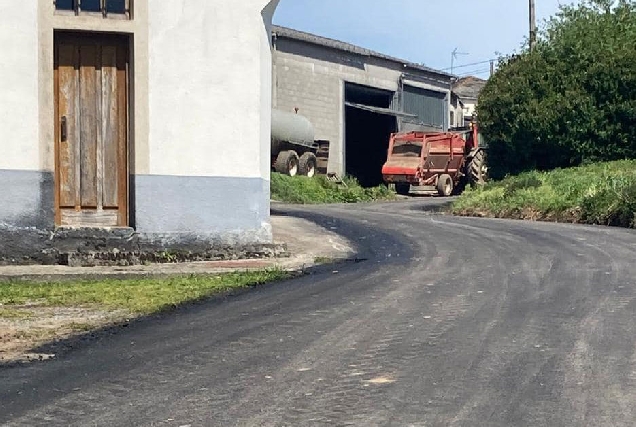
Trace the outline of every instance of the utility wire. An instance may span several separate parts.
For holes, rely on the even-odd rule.
[[[490,73],[490,68],[483,68],[481,69],[476,69],[465,73],[459,76],[460,77],[465,77],[473,75],[478,75],[483,74]]]
[[[455,69],[460,68],[464,68],[477,65],[481,65],[484,64],[489,63],[492,61],[496,61],[496,59],[490,59],[492,60],[487,60],[478,62],[460,65],[457,65],[453,67]],[[442,71],[447,71],[451,69],[452,68],[446,68],[444,69],[440,70]]]
[[[473,73],[462,76],[461,78],[474,77],[484,77],[488,75],[489,75],[489,71],[482,71],[484,72],[477,73]]]

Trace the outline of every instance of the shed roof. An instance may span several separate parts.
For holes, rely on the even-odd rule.
[[[285,27],[277,26],[273,26],[273,34],[277,37],[282,37],[305,42],[351,53],[380,59],[400,64],[407,68],[414,70],[430,73],[445,77],[449,80],[455,76],[446,72],[438,70],[419,64],[394,57],[361,47],[345,42],[312,34],[305,32]]]
[[[458,80],[456,84],[453,87],[453,92],[457,94],[460,98],[465,99],[477,99],[479,95],[485,86],[487,81],[474,76],[470,76]]]

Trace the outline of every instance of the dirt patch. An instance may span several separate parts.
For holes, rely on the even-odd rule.
[[[0,306],[0,363],[50,359],[56,356],[52,354],[43,354],[33,353],[32,349],[37,348],[47,343],[69,338],[86,332],[123,321],[130,318],[130,313],[124,310],[106,311],[88,307],[76,308],[44,307],[37,304],[18,306]]]
[[[327,260],[340,260],[348,258],[356,254],[352,243],[338,234],[338,229],[334,227],[329,230],[314,223],[303,219],[291,217],[272,216],[271,221],[273,226],[275,242],[285,242],[292,256],[291,261],[300,262],[307,265],[312,265]],[[284,262],[280,264],[284,266]]]

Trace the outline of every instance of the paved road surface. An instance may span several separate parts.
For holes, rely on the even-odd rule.
[[[422,202],[321,208],[311,212],[299,208],[293,215],[312,217],[354,239],[367,261],[349,265],[255,291],[224,301],[213,302],[140,324],[77,349],[50,363],[0,370],[0,424],[12,426],[347,426],[633,426],[636,422],[636,232],[575,226],[443,217],[418,212]]]

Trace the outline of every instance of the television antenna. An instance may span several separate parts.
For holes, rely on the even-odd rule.
[[[469,55],[469,53],[465,53],[461,52],[458,51],[458,48],[456,48],[452,51],[451,56],[451,64],[450,73],[453,74],[454,74],[455,59],[456,61],[460,55]]]

